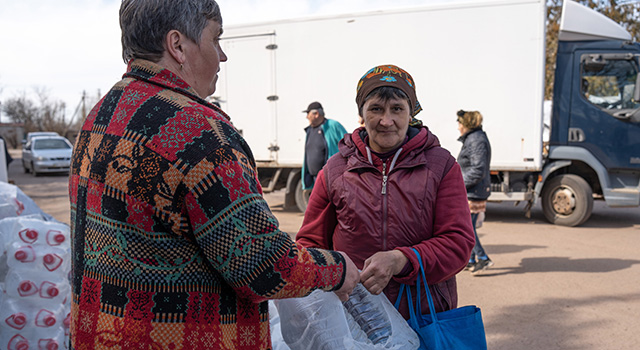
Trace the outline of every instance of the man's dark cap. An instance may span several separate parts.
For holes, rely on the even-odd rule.
[[[312,110],[322,109],[322,105],[318,102],[312,102],[307,108],[307,109],[302,111],[302,112],[307,113]]]

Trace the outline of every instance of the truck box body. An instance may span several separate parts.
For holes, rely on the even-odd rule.
[[[395,64],[413,74],[423,111],[417,115],[439,138],[443,146],[456,156],[461,146],[456,121],[456,110],[480,110],[485,117],[484,127],[493,147],[492,170],[541,170],[542,112],[544,84],[544,58],[545,9],[543,0],[511,0],[506,1],[476,1],[465,3],[281,21],[276,22],[225,27],[222,46],[229,59],[222,66],[216,96],[247,140],[257,161],[275,162],[281,165],[302,165],[307,114],[301,112],[311,101],[321,101],[328,118],[340,121],[349,133],[357,127],[358,113],[355,100],[357,82],[368,69],[381,64]]]
[[[601,14],[570,0],[564,0],[556,59],[553,103],[549,130],[544,130],[545,38],[546,9],[544,0],[479,0],[413,8],[307,18],[225,27],[222,46],[229,59],[222,66],[215,97],[251,146],[258,165],[259,178],[266,192],[286,187],[285,208],[296,204],[303,212],[306,204],[300,181],[300,170],[303,160],[307,121],[302,111],[311,101],[321,101],[328,118],[340,121],[349,132],[358,127],[358,113],[355,98],[357,81],[372,67],[383,64],[393,64],[405,69],[413,76],[422,110],[417,116],[456,157],[461,147],[456,120],[457,110],[479,110],[484,116],[483,126],[492,145],[490,201],[525,201],[527,212],[540,197],[545,217],[553,223],[572,226],[583,224],[590,217],[594,199],[604,199],[609,206],[640,206],[640,47],[625,29]],[[543,135],[548,135],[548,147],[543,144]]]

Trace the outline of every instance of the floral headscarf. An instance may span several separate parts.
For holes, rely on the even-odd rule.
[[[416,95],[415,83],[411,75],[404,70],[394,65],[381,65],[373,68],[363,75],[358,83],[356,101],[359,109],[364,105],[365,99],[372,91],[379,87],[386,86],[398,88],[406,94],[409,98],[412,109],[411,114],[412,120],[409,125],[416,126],[421,126],[422,122],[414,118],[422,109]]]

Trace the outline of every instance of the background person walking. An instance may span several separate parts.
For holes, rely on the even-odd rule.
[[[473,274],[478,274],[487,269],[494,264],[483,247],[478,236],[476,227],[480,214],[486,211],[486,200],[490,194],[490,171],[491,147],[487,135],[482,129],[483,118],[480,112],[459,110],[457,114],[458,129],[461,135],[459,139],[463,144],[457,159],[461,167],[467,194],[475,238],[475,244],[467,268]]]
[[[305,149],[302,172],[302,183],[307,197],[314,185],[318,173],[326,163],[331,156],[338,152],[338,143],[347,132],[345,128],[337,121],[331,119],[325,118],[325,113],[322,105],[318,102],[313,102],[302,112],[307,113],[307,118],[309,122],[309,126],[305,128],[306,134]]]

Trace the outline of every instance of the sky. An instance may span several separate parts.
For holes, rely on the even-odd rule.
[[[126,67],[121,57],[120,32],[118,18],[119,0],[0,0],[0,31],[3,35],[3,44],[0,53],[0,102],[16,97],[26,95],[37,102],[39,94],[48,96],[48,101],[63,101],[66,105],[66,119],[79,116],[75,113],[84,93],[93,100],[106,93],[125,71]],[[218,0],[225,25],[258,22],[305,16],[326,15],[413,6],[445,2],[453,0]],[[8,123],[8,118],[0,114],[0,121]]]

